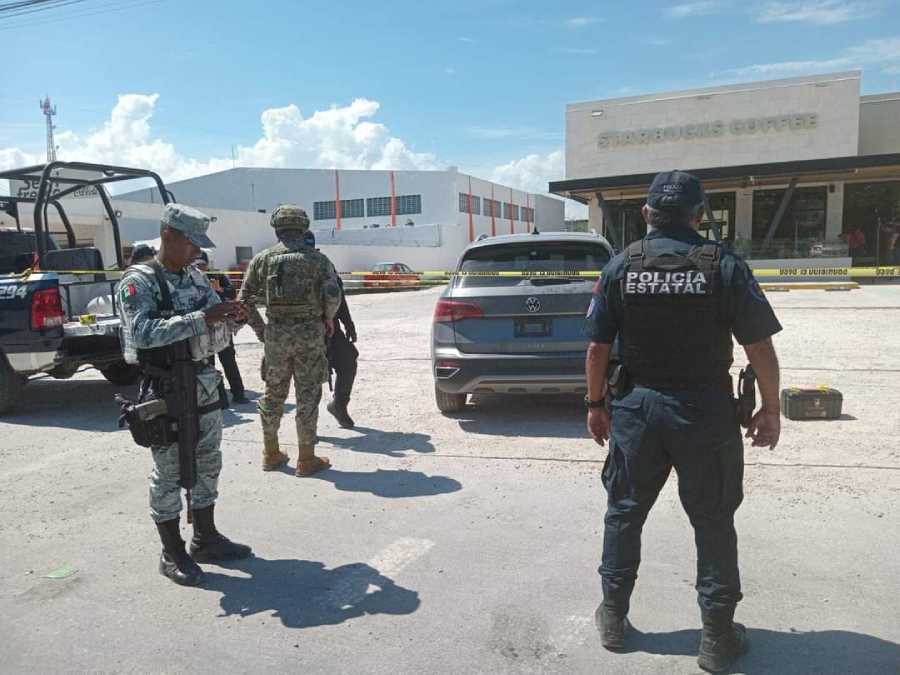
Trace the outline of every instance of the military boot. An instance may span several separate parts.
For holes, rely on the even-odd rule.
[[[185,586],[196,586],[202,582],[204,575],[202,570],[190,556],[185,552],[185,543],[180,534],[180,525],[179,518],[156,523],[163,547],[159,564],[159,572],[177,584]]]
[[[193,510],[194,534],[190,546],[190,553],[196,561],[205,562],[244,559],[249,557],[253,551],[249,546],[233,542],[217,531],[214,520],[214,505],[205,508]]]
[[[350,399],[336,396],[326,406],[327,411],[334,416],[342,428],[352,429],[355,425],[354,421],[350,416],[347,409],[347,405]]]
[[[263,471],[272,471],[277,470],[288,463],[289,459],[288,455],[280,451],[277,434],[271,435],[264,435],[264,443],[262,465]]]
[[[605,649],[616,652],[625,651],[625,638],[629,623],[626,616],[627,612],[623,612],[602,604],[595,611],[595,624],[601,635],[601,644]]]
[[[320,471],[330,468],[331,464],[329,458],[315,455],[315,450],[313,445],[300,445],[297,467],[295,472],[297,477],[304,477],[312,475]]]
[[[723,613],[714,613],[707,611],[702,611],[703,628],[698,657],[698,664],[702,669],[716,673],[724,671],[740,656],[749,650],[749,641],[746,635],[746,628],[741,624],[733,622],[733,609]]]

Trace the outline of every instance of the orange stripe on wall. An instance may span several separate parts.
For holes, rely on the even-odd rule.
[[[496,236],[496,219],[495,221],[496,213],[495,214],[496,206],[496,201],[494,195],[494,185],[492,182],[491,187],[491,202],[492,200],[491,209],[491,237]]]
[[[391,227],[396,227],[396,216],[397,212],[396,205],[395,174],[395,173],[392,169],[390,172],[390,183],[391,205]]]
[[[341,207],[340,186],[339,171],[335,168],[335,183],[336,197],[335,201],[336,217],[336,229],[341,230]]]
[[[474,231],[474,226],[472,210],[472,204],[473,202],[472,197],[471,176],[468,179],[468,193],[467,200],[468,206],[467,210],[468,212],[469,234],[469,240],[470,242],[474,241],[475,236]]]

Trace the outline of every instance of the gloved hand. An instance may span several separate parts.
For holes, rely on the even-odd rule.
[[[346,332],[348,339],[351,343],[356,343],[358,338],[356,330],[355,324],[352,322],[345,326]]]

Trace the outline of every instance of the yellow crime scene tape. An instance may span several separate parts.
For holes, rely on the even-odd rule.
[[[438,282],[453,277],[566,278],[578,277],[587,278],[599,278],[601,271],[532,271],[520,270],[498,271],[472,271],[426,270],[426,271],[406,273],[387,273],[360,271],[340,273],[344,277],[370,277],[362,280],[366,283],[398,284],[424,282]],[[880,266],[878,267],[808,267],[788,268],[758,268],[752,270],[755,277],[830,278],[900,278],[900,266]],[[27,270],[18,277],[26,277],[32,274],[53,273],[63,275],[90,276],[99,275],[122,276],[124,270]],[[240,277],[244,275],[244,271],[218,270],[210,270],[209,273]],[[437,279],[428,279],[422,277],[434,277]]]

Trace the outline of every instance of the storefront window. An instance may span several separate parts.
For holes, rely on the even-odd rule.
[[[815,187],[796,188],[789,204],[778,224],[771,240],[764,244],[771,223],[780,206],[785,193],[785,189],[769,190],[757,190],[753,194],[752,258],[788,258],[813,256],[825,245],[827,186]]]
[[[710,215],[704,212],[698,231],[703,236],[709,240],[716,240],[716,227],[723,243],[730,248],[730,243],[734,238],[734,227],[736,208],[736,197],[734,192],[708,193],[709,208],[712,214],[712,221],[708,220]]]
[[[850,239],[850,233],[855,233],[858,227],[863,235],[853,234],[856,246],[854,253],[854,264],[896,264],[900,247],[896,234],[900,229],[900,180],[879,182],[846,184],[844,188],[844,211],[842,229],[845,241]]]
[[[604,224],[604,234],[616,250],[622,250],[631,243],[644,237],[647,232],[647,227],[642,214],[641,209],[646,200],[621,200],[609,202],[609,211],[612,222]]]

